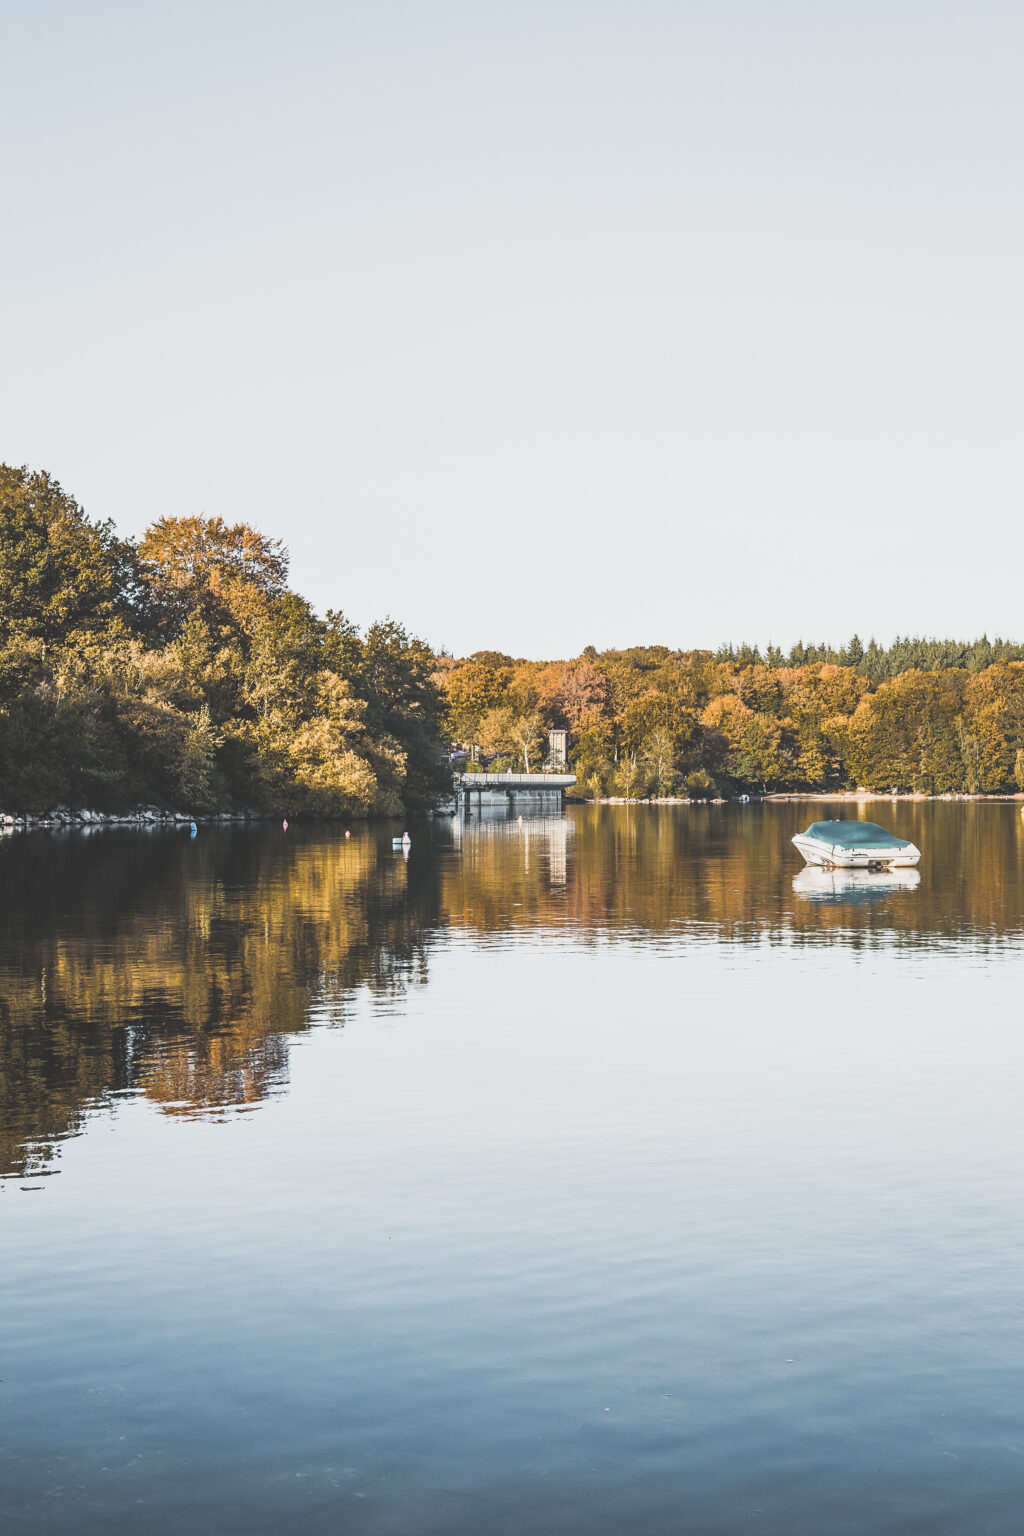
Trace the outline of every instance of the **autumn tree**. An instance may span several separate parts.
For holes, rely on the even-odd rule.
[[[476,743],[480,722],[488,710],[505,705],[513,674],[511,660],[505,657],[495,658],[494,653],[479,653],[445,673],[442,684],[449,732],[455,742]]]
[[[646,779],[649,792],[659,797],[671,796],[675,791],[677,782],[676,761],[676,743],[672,732],[665,726],[659,726],[652,730],[644,739],[639,756],[640,767]]]
[[[375,808],[391,814],[400,809],[399,784],[392,782],[381,796],[382,786],[371,762],[365,722],[366,704],[353,696],[347,683],[326,671],[320,675],[316,705],[302,721],[283,729],[280,718],[264,717],[256,727],[260,771],[270,804],[277,810],[305,811],[320,815],[364,815]],[[400,779],[403,765],[399,760],[395,779]]]
[[[736,758],[737,777],[745,783],[759,785],[764,792],[777,785],[784,776],[786,768],[782,729],[779,722],[764,714],[755,714],[746,724]]]
[[[73,497],[49,474],[3,464],[0,468],[0,636],[6,642],[16,637],[48,643],[59,642],[75,631],[94,631],[118,617],[131,618],[135,596],[134,552],[129,542],[117,538],[111,522],[91,522]]]
[[[477,735],[477,742],[484,753],[510,769],[514,767],[528,773],[537,770],[544,750],[545,730],[543,719],[539,712],[524,713],[510,704],[487,711],[480,720]]]
[[[760,662],[753,662],[739,672],[736,683],[736,691],[744,704],[756,713],[776,713],[781,702],[782,690],[778,671]]]
[[[291,593],[271,603],[253,628],[243,674],[243,697],[260,718],[265,718],[275,712],[298,722],[315,708],[320,675],[324,665],[328,630],[323,621],[318,619],[306,601],[295,594]]]
[[[581,731],[593,717],[601,712],[608,698],[608,679],[588,657],[582,657],[567,671],[562,685],[559,702],[568,726],[573,731]]]
[[[370,733],[397,742],[407,764],[403,795],[405,804],[412,808],[430,807],[451,790],[451,775],[443,749],[444,726],[443,701],[433,679],[434,655],[424,641],[409,635],[401,624],[389,619],[371,625],[363,638],[358,666],[352,679],[353,691],[367,703],[366,722]]]
[[[513,720],[510,735],[518,753],[522,755],[524,773],[529,773],[538,769],[545,750],[546,736],[543,716],[535,710],[518,713]]]
[[[847,763],[854,782],[873,789],[913,789],[929,792],[959,791],[965,787],[965,769],[960,728],[966,672],[936,673],[909,670],[881,684],[875,692],[864,697],[851,718],[847,740]]]
[[[192,615],[199,615],[212,631],[248,635],[266,616],[272,601],[285,595],[289,556],[282,541],[266,536],[243,521],[229,526],[221,517],[163,517],[148,528],[138,549],[148,612],[161,635],[176,636]]]

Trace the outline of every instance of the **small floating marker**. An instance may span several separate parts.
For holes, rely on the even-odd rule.
[[[346,828],[345,833],[345,837],[346,839],[350,838],[351,834],[350,830]]]
[[[287,819],[285,818],[282,823],[282,829],[286,831],[289,825]]]
[[[522,814],[519,814],[517,820],[520,825],[523,823],[523,818]]]
[[[193,839],[196,837],[198,828],[194,820],[190,822],[190,835]]]
[[[403,846],[407,846],[411,845],[411,838],[407,831],[401,838],[401,842]]]

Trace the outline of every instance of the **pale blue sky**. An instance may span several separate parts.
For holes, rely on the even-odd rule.
[[[361,624],[387,612],[456,654],[487,646],[538,657],[649,641],[683,646],[913,632],[1023,635],[1021,499],[1024,11],[1007,3],[792,3],[526,0],[420,3],[56,3],[7,0],[0,10],[2,173],[0,457],[52,470],[89,510],[137,533],[155,516],[202,512],[249,520],[289,541],[294,584],[319,607],[338,606]]]

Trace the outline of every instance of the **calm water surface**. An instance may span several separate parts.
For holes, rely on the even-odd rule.
[[[579,808],[550,820],[414,823],[409,858],[391,849],[392,826],[341,836],[325,829],[20,835],[0,843],[0,1527],[7,1536],[109,1533],[637,1533],[641,1536],[1016,1533],[1024,1529],[1024,1040],[1024,823],[1015,805],[887,805],[866,810],[923,847],[919,880],[804,876],[789,835],[838,807],[782,806]]]

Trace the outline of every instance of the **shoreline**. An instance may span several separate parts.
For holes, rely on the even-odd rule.
[[[87,830],[115,826],[158,828],[223,825],[273,824],[290,818],[283,812],[267,812],[252,810],[225,812],[190,813],[145,807],[126,812],[102,812],[91,810],[72,810],[63,806],[49,812],[27,813],[0,813],[0,835],[20,830],[40,829]],[[315,815],[308,813],[289,813],[292,824],[339,824],[351,829],[357,826],[451,815],[449,811],[416,809],[388,815]]]
[[[921,792],[906,792],[890,793],[870,791],[809,792],[774,792],[763,795],[693,798],[679,797],[647,797],[643,798],[605,797],[584,800],[567,799],[566,804],[616,805],[710,805],[809,802],[840,802],[859,804],[883,801],[889,803],[906,801],[924,803],[981,802],[1010,804],[1024,802],[1024,791],[1011,794],[962,793],[928,794]]]
[[[284,814],[252,810],[193,814],[147,806],[124,812],[102,812],[86,809],[76,811],[62,805],[46,813],[0,813],[0,834],[29,829],[86,829],[113,826],[158,827],[274,823]],[[846,803],[859,805],[880,802],[1016,804],[1024,802],[1024,791],[1013,794],[955,793],[932,795],[916,792],[890,793],[867,791],[804,792],[774,792],[764,795],[689,798],[685,797],[604,797],[585,799],[566,797],[564,805],[672,806],[751,805],[766,803]],[[297,821],[339,821],[351,824],[449,814],[443,810],[404,812],[398,817],[292,817]]]
[[[0,833],[29,828],[87,828],[118,825],[143,826],[181,826],[222,823],[244,824],[278,819],[275,814],[251,811],[195,814],[144,807],[132,811],[120,813],[89,810],[72,810],[66,807],[60,807],[48,812],[26,813],[0,813]]]

